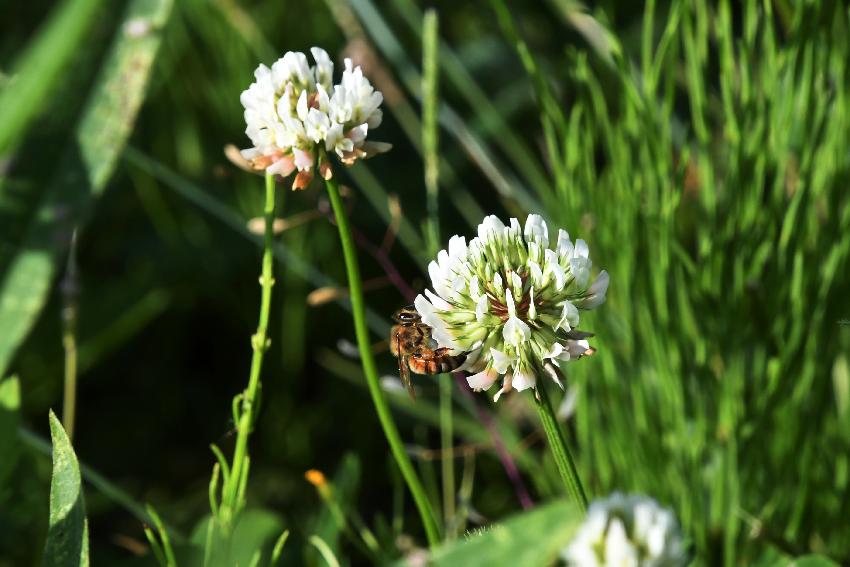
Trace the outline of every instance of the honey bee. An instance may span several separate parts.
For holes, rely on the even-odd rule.
[[[411,397],[415,400],[415,395],[409,372],[426,375],[446,373],[456,369],[466,360],[466,354],[452,355],[449,348],[433,348],[437,345],[431,336],[431,327],[423,323],[419,314],[412,305],[398,310],[393,317],[396,324],[392,327],[390,335],[390,352],[397,357],[400,376]]]

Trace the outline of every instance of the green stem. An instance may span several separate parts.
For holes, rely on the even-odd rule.
[[[434,515],[424,490],[407,455],[380,386],[378,373],[372,352],[366,320],[360,271],[355,247],[344,208],[335,179],[326,180],[326,186],[338,227],[347,274],[356,337],[364,372],[372,399],[380,422],[390,446],[393,455],[412,495],[421,517],[429,544],[433,548],[439,544],[439,533]]]
[[[575,465],[560,426],[556,419],[544,386],[540,385],[536,391],[535,403],[553,455],[558,469],[568,493],[581,510],[585,511],[587,507],[587,498]]]
[[[448,374],[438,376],[440,388],[440,422],[441,444],[441,468],[443,484],[443,508],[446,539],[454,539],[456,526],[455,517],[456,511],[455,474],[453,446],[452,395],[453,378]]]
[[[438,79],[438,20],[436,10],[430,9],[425,12],[423,23],[423,86],[422,138],[425,173],[425,183],[427,203],[427,229],[426,240],[433,255],[439,250],[439,231],[438,196],[439,191],[438,112],[439,102]]]
[[[275,183],[273,175],[266,174],[265,180],[264,235],[264,247],[262,261],[262,274],[260,278],[261,292],[261,300],[258,329],[251,339],[253,353],[248,386],[241,396],[240,413],[237,425],[237,436],[229,481],[224,491],[223,503],[221,509],[222,523],[225,529],[229,529],[234,518],[244,503],[240,501],[240,486],[244,486],[245,481],[242,477],[247,474],[247,445],[257,411],[257,399],[260,386],[260,377],[264,353],[268,349],[270,342],[267,336],[267,331],[274,280],[273,275],[273,252],[274,236],[273,227],[275,215]]]

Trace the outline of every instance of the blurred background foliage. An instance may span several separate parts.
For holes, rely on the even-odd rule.
[[[598,2],[587,8],[568,0],[535,3],[432,2],[441,17],[441,236],[472,233],[484,214],[520,216],[533,211],[590,243],[594,262],[613,276],[608,302],[582,324],[597,333],[598,356],[570,366],[564,413],[588,492],[644,491],[677,511],[700,565],[748,565],[784,554],[824,553],[849,562],[850,398],[850,178],[847,8],[834,2]],[[262,211],[262,179],[236,169],[224,155],[226,145],[247,146],[239,97],[258,63],[315,45],[356,60],[385,96],[385,121],[374,136],[393,143],[393,153],[342,173],[360,245],[376,344],[387,334],[391,313],[425,285],[424,192],[419,113],[422,7],[411,0],[290,1],[176,0],[170,14],[163,2],[33,1],[0,7],[0,97],[4,101],[0,208],[0,333],[6,374],[20,377],[22,432],[7,476],[0,469],[0,566],[37,563],[46,533],[50,462],[44,451],[48,409],[62,407],[62,308],[70,229],[77,226],[79,385],[75,449],[88,474],[87,507],[94,564],[149,563],[137,503],[152,502],[178,535],[188,536],[209,508],[210,442],[227,448],[233,433],[230,400],[244,385],[256,315],[259,248],[246,223]],[[317,185],[286,197],[269,350],[264,376],[263,407],[252,443],[252,472],[248,497],[258,534],[290,529],[286,563],[320,562],[305,540],[315,532],[355,565],[367,559],[341,536],[303,472],[314,467],[336,476],[340,502],[374,529],[388,558],[406,551],[423,534],[389,456],[351,348],[352,326],[337,283],[344,280],[340,250],[323,191]],[[533,500],[541,502],[558,494],[557,474],[543,447],[527,396],[508,396],[497,405],[456,392],[455,431],[461,507],[471,527],[520,511],[517,484],[509,481],[494,445],[493,429],[516,461]],[[162,36],[143,103],[124,151],[121,133],[92,106],[100,69],[121,37]],[[392,387],[389,396],[435,502],[439,503],[439,427],[435,381],[421,377],[415,405]],[[51,252],[43,306],[36,301],[29,333],[12,293],[37,289],[41,281],[24,273],[21,289],[8,285],[21,257],[43,249]],[[113,106],[130,107],[133,79],[146,73],[133,58]],[[130,9],[161,11],[162,28],[146,29],[124,13]],[[45,39],[48,18],[65,18],[41,54],[23,49]],[[117,166],[101,196],[93,172]],[[64,177],[82,162],[88,189]],[[83,133],[111,133],[100,145],[80,139],[79,117]],[[397,362],[382,353],[382,370],[393,376]]]

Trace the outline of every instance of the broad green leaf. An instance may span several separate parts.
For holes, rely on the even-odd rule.
[[[129,7],[95,86],[89,96],[83,115],[75,129],[75,141],[56,170],[58,175],[45,191],[38,210],[24,223],[28,227],[11,248],[12,257],[5,272],[0,275],[0,329],[0,375],[6,370],[17,348],[32,327],[45,302],[59,261],[67,247],[72,230],[85,219],[93,199],[103,191],[131,131],[144,96],[151,68],[161,40],[161,31],[170,14],[173,0],[134,0]]]
[[[567,501],[558,501],[515,516],[501,523],[482,529],[480,534],[473,532],[463,539],[440,548],[434,552],[429,565],[438,566],[477,565],[516,567],[538,567],[551,564],[563,548],[567,546],[583,518],[581,512]]]
[[[89,565],[88,529],[83,498],[79,465],[72,446],[60,422],[51,410],[49,417],[53,449],[53,470],[51,483],[50,500],[49,527],[44,557],[44,565],[53,567],[84,566]]]
[[[0,492],[7,478],[16,464],[19,452],[18,432],[20,401],[20,385],[16,376],[0,381],[0,456]]]
[[[270,557],[272,548],[279,538],[283,529],[283,522],[279,515],[271,511],[263,509],[247,509],[240,513],[233,528],[229,557],[224,561],[219,562],[220,558],[213,562],[214,565],[250,565],[254,556],[259,552],[266,558]],[[198,550],[203,549],[206,541],[210,517],[207,516],[195,526],[190,541]]]
[[[0,92],[0,158],[13,149],[28,127],[43,109],[45,101],[51,91],[61,87],[63,69],[67,68],[69,60],[76,54],[86,38],[86,33],[99,14],[103,0],[66,0],[51,12],[49,19],[16,62],[12,73],[14,78],[7,87]]]

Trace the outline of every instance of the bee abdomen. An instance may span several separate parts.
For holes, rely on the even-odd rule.
[[[432,358],[413,357],[410,362],[411,369],[418,374],[430,374],[428,375],[447,373],[452,371],[459,367],[465,360],[466,356],[462,354],[457,356],[445,355],[439,356]]]
[[[454,370],[463,364],[467,355],[461,354],[454,356],[446,357],[441,360],[441,368],[440,372],[449,372]]]

